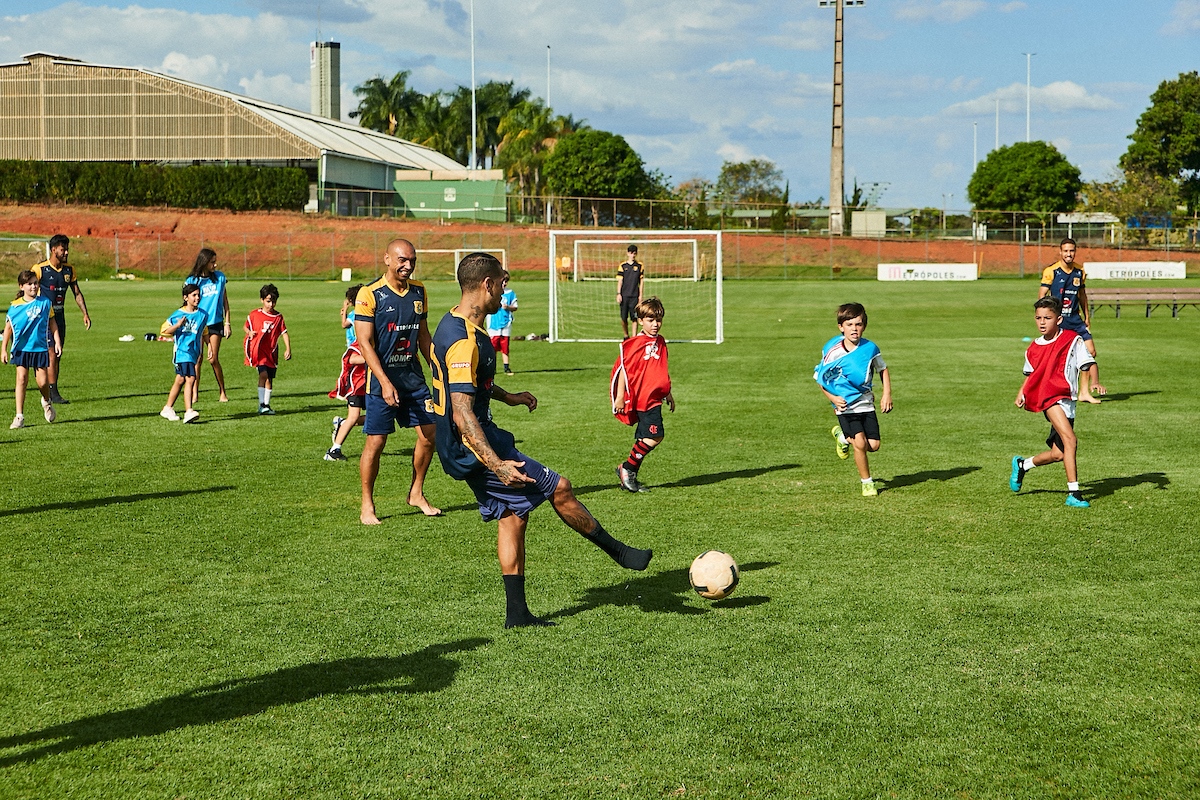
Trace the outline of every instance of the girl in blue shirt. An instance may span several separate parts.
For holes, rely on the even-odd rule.
[[[212,249],[204,248],[199,251],[193,268],[186,281],[199,287],[200,291],[199,310],[205,313],[206,327],[202,338],[208,346],[208,360],[212,367],[219,391],[219,402],[228,402],[223,372],[219,359],[221,340],[231,335],[230,312],[226,288],[227,280],[225,274],[215,269],[217,255]],[[198,368],[193,390],[198,393],[200,372]],[[192,401],[197,401],[194,395]]]
[[[11,345],[11,362],[16,368],[15,403],[16,413],[10,429],[24,428],[24,406],[29,370],[33,369],[39,390],[45,419],[53,423],[57,415],[50,398],[48,374],[49,360],[49,348],[52,343],[56,355],[61,355],[61,340],[49,297],[38,296],[38,280],[34,271],[26,270],[20,273],[17,281],[20,290],[8,309],[3,337],[0,341],[0,363],[9,363]]]

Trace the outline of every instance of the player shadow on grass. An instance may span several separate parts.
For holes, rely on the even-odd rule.
[[[299,408],[285,408],[276,410],[272,416],[286,416],[319,412],[328,412],[346,408],[344,403],[340,404],[335,401],[331,400],[326,404],[312,404]],[[236,421],[261,416],[256,409],[243,412],[232,413],[206,419],[202,416],[199,422],[219,422]]]
[[[1134,397],[1145,395],[1152,395],[1162,393],[1158,390],[1148,390],[1144,391],[1116,393],[1111,393],[1104,395],[1100,398],[1103,403],[1124,401]]]
[[[202,489],[178,490],[117,496],[58,502],[21,508],[0,510],[0,517],[61,510],[82,510],[149,500],[174,498],[203,493],[232,491],[238,488],[234,486],[216,486]]]
[[[1081,485],[1085,497],[1090,500],[1106,498],[1112,496],[1119,490],[1139,486],[1143,484],[1151,484],[1158,490],[1166,490],[1170,484],[1170,480],[1164,472],[1154,472],[1128,476],[1118,476],[1086,482]],[[1021,495],[1034,495],[1046,493],[1062,495],[1062,489],[1033,489],[1028,491],[1023,491]]]
[[[878,491],[882,493],[889,490],[916,485],[931,481],[945,482],[981,470],[982,466],[965,466],[940,470],[931,470],[896,476],[890,479],[876,479],[881,485]]]
[[[99,714],[28,733],[0,738],[0,750],[41,744],[35,749],[0,757],[1,768],[83,748],[94,744],[158,735],[187,727],[212,724],[252,716],[276,707],[292,705],[330,695],[420,694],[442,691],[450,686],[461,664],[448,655],[474,650],[492,642],[483,637],[429,646],[413,653],[399,656],[356,657],[301,665],[259,675],[200,687],[138,707]]]
[[[653,490],[658,489],[683,488],[709,485],[733,479],[746,479],[758,477],[764,474],[777,471],[799,468],[801,464],[781,464],[772,466],[690,476],[671,482],[659,484],[647,483],[647,487]],[[577,496],[607,490],[621,490],[615,481],[610,484],[580,487],[575,487],[574,491]]]
[[[734,608],[749,607],[769,602],[770,598],[762,596],[742,596],[714,602],[703,608],[688,600],[696,598],[690,585],[687,569],[676,569],[628,580],[608,586],[587,589],[579,602],[574,606],[544,615],[549,619],[574,616],[602,606],[634,606],[647,613],[670,613],[686,615],[707,614],[711,608]],[[742,573],[775,567],[779,562],[754,562],[739,566]]]

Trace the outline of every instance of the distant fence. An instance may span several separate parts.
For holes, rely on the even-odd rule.
[[[220,268],[232,279],[340,279],[342,270],[349,267],[356,282],[382,273],[382,249],[395,234],[411,239],[419,250],[440,250],[449,252],[421,254],[417,276],[431,280],[453,280],[455,268],[453,250],[504,249],[510,270],[523,279],[541,279],[547,275],[548,239],[545,229],[478,225],[474,231],[459,231],[452,227],[413,232],[410,224],[403,229],[371,231],[222,233],[216,230],[185,238],[162,234],[72,237],[71,262],[82,277],[99,278],[125,272],[143,278],[179,279],[188,273],[201,246],[216,250]],[[881,236],[873,238],[816,236],[790,232],[755,232],[732,229],[723,236],[724,275],[729,279],[772,278],[875,278],[878,263],[976,263],[980,276],[1031,276],[1058,258],[1058,237],[1040,229],[1031,242],[973,239],[968,235]],[[1200,268],[1200,254],[1194,246],[1126,247],[1120,237],[1115,245],[1099,237],[1080,240],[1080,261],[1113,262],[1163,260],[1187,262],[1192,275]],[[44,257],[44,250],[31,250],[29,238],[0,240],[0,267],[8,278]]]

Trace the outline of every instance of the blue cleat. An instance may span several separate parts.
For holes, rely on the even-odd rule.
[[[1076,508],[1090,508],[1090,503],[1084,499],[1078,498],[1071,494],[1068,494],[1065,503],[1066,506]]]
[[[1015,493],[1020,491],[1022,487],[1024,475],[1026,471],[1023,467],[1023,459],[1020,455],[1012,457],[1012,468],[1009,485],[1010,489]]]

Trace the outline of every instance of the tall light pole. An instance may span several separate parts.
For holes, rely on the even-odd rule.
[[[1037,53],[1025,53],[1027,60],[1027,84],[1026,135],[1026,143],[1031,140],[1030,128],[1031,110],[1031,57]]]
[[[547,44],[546,63],[547,86],[546,97],[546,104],[548,110],[551,106],[551,46]]]
[[[841,235],[844,231],[844,137],[843,98],[843,28],[844,6],[862,6],[866,0],[819,0],[820,7],[835,7],[834,66],[832,113],[830,185],[830,207],[829,228],[831,235]]]
[[[978,122],[973,122],[973,172],[978,163]]]
[[[476,81],[475,72],[474,8],[474,0],[470,1],[470,48],[471,70],[471,118],[472,122],[471,137],[471,152],[469,162],[469,168],[473,171],[477,169],[477,146],[476,142],[477,132]]]
[[[995,104],[995,138],[994,149],[999,150],[999,135],[1000,113],[1000,100],[997,96]]]

